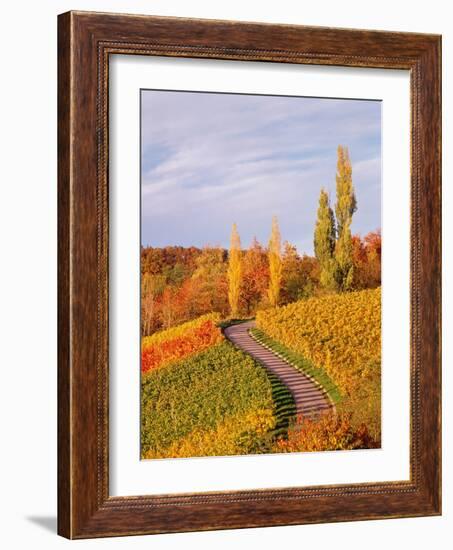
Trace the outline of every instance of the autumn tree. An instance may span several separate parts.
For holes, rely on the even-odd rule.
[[[337,152],[336,197],[336,203],[335,207],[337,238],[334,254],[336,265],[335,279],[340,290],[346,290],[350,289],[353,281],[353,261],[352,257],[353,251],[351,230],[352,216],[357,208],[357,204],[352,179],[352,167],[347,147],[339,145]]]
[[[265,296],[269,285],[269,267],[267,254],[264,248],[254,236],[250,246],[244,254],[242,267],[243,273],[241,291],[241,302],[243,310],[248,314],[254,314]]]
[[[327,192],[323,189],[321,189],[317,214],[317,219],[314,234],[314,251],[320,267],[320,274],[319,278],[321,286],[328,289],[336,289],[336,261],[334,256],[335,248],[335,224],[334,215],[329,203],[329,197]]]
[[[228,299],[230,307],[231,315],[233,318],[238,317],[240,293],[241,289],[242,269],[241,246],[240,237],[235,222],[232,227],[230,242],[230,249],[229,253],[227,277],[228,281]]]
[[[177,320],[176,317],[174,305],[173,306],[176,291],[175,287],[167,286],[164,291],[162,295],[161,307],[161,311],[162,325],[164,329],[169,328],[175,324]]]
[[[216,311],[226,315],[228,311],[227,284],[226,269],[227,271],[226,256],[227,254],[225,250],[219,247],[205,246],[196,260],[196,268],[192,276],[192,283],[195,289],[193,296],[194,303],[193,305],[197,312],[201,314],[211,311]]]
[[[338,237],[335,248],[336,276],[338,288],[343,291],[352,289],[354,268],[353,261],[353,250],[351,230],[350,228],[351,220],[348,220],[344,225],[342,230]]]
[[[339,238],[345,225],[350,222],[354,213],[357,209],[357,203],[354,189],[352,181],[352,168],[348,148],[339,145],[337,151],[336,195],[336,202],[335,209],[337,232]]]
[[[158,327],[157,323],[156,290],[155,277],[146,272],[141,279],[141,331],[142,335],[149,335]]]
[[[353,288],[358,289],[375,288],[381,285],[381,235],[379,230],[367,234],[362,240],[359,235],[352,236],[354,274],[353,279]]]
[[[305,285],[307,281],[307,276],[302,267],[302,261],[297,251],[296,246],[285,240],[283,247],[282,266],[282,303],[289,303],[297,300],[302,296]]]
[[[277,306],[279,301],[282,275],[281,244],[281,237],[277,217],[273,216],[272,223],[271,236],[269,241],[268,250],[269,272],[269,277],[268,298],[270,303],[273,307]]]

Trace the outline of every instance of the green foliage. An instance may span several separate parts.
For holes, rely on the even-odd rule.
[[[298,295],[298,299],[305,299],[313,297],[315,293],[315,285],[313,281],[314,280],[309,279],[305,284],[302,289],[301,288]]]
[[[345,226],[351,219],[353,214],[357,209],[357,204],[352,179],[352,168],[348,148],[339,145],[337,152],[336,196],[337,199],[335,209],[338,236],[340,236]]]
[[[142,456],[158,455],[196,430],[205,432],[218,429],[219,424],[229,417],[249,415],[258,411],[268,411],[274,419],[271,428],[277,428],[280,420],[278,406],[274,402],[275,393],[280,391],[283,402],[288,399],[288,390],[269,378],[264,368],[260,367],[252,358],[225,342],[197,355],[169,366],[164,369],[159,369],[142,376],[141,409],[141,444]],[[243,443],[240,451],[232,449],[231,455],[244,452]],[[255,416],[251,432],[257,421]]]
[[[320,275],[320,282],[323,287],[329,289],[336,289],[336,263],[334,259],[335,241],[335,224],[333,212],[330,206],[327,192],[323,188],[320,193],[318,209],[314,235],[314,248],[316,257],[319,262],[321,270]]]
[[[344,291],[352,289],[354,279],[353,262],[353,245],[351,231],[352,214],[358,209],[352,179],[352,168],[347,147],[338,146],[338,153],[336,183],[336,203],[335,208],[336,220],[330,207],[327,192],[322,189],[320,195],[318,213],[314,236],[314,244],[315,254],[321,266],[320,279],[321,286],[327,289]]]
[[[336,267],[335,278],[339,289],[343,291],[350,290],[353,282],[353,250],[351,230],[352,215],[357,210],[357,204],[352,179],[352,168],[347,147],[338,146],[338,153],[336,182],[336,190],[337,200],[335,209],[337,226],[337,239],[334,256],[336,263]]]
[[[339,289],[343,291],[350,290],[353,282],[353,252],[352,237],[350,227],[351,220],[348,220],[343,227],[342,231],[337,241],[335,249],[336,269],[335,275],[338,286]]]

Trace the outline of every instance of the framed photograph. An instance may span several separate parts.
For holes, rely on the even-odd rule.
[[[435,35],[79,12],[59,15],[58,197],[59,211],[58,532],[67,539],[434,515],[441,514],[440,239],[441,215],[441,38]]]

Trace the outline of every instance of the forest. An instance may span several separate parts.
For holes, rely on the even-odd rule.
[[[362,236],[351,232],[352,217],[358,207],[352,180],[352,167],[347,147],[339,146],[337,153],[336,198],[334,207],[326,190],[320,189],[318,209],[313,232],[314,255],[303,254],[281,234],[277,217],[269,219],[269,241],[262,244],[255,238],[243,248],[237,224],[231,223],[229,249],[214,246],[194,247],[168,246],[161,248],[149,246],[141,248],[142,420],[142,458],[153,458],[365,448],[380,446],[380,336],[381,234],[379,228]],[[321,414],[298,414],[300,407],[294,391],[245,349],[237,346],[228,331],[246,321],[246,337],[283,359],[290,367],[318,385],[330,407]]]

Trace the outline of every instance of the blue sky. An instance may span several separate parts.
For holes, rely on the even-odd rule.
[[[247,248],[255,235],[265,246],[269,238],[272,215],[278,216],[283,241],[287,240],[296,245],[300,253],[313,254],[313,233],[320,189],[324,187],[330,192],[332,206],[335,200],[336,147],[340,144],[348,146],[351,158],[358,208],[353,218],[352,231],[362,235],[381,226],[381,102],[375,101],[161,91],[142,90],[142,244],[159,247],[169,245],[193,246],[214,245],[228,247],[232,223],[237,223],[243,248]]]

